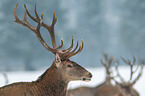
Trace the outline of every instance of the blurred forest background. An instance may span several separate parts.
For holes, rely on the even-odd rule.
[[[37,10],[40,16],[44,11],[44,23],[51,24],[52,19],[54,11],[56,12],[56,17],[58,17],[57,23],[55,27],[56,39],[58,46],[60,43],[61,36],[64,41],[64,48],[68,48],[71,43],[71,37],[74,36],[75,41],[80,40],[78,41],[84,40],[84,47],[83,51],[79,54],[75,56],[70,58],[72,60],[78,63],[83,66],[88,67],[101,66],[100,62],[100,58],[103,52],[115,56],[117,59],[121,56],[131,58],[133,53],[138,59],[144,59],[145,55],[145,0],[132,0],[134,1],[128,0],[0,0],[0,71],[27,70],[36,70],[47,67],[51,65],[54,59],[54,55],[46,50],[37,39],[33,32],[22,26],[13,22],[14,20],[14,8],[17,2],[18,3],[17,14],[20,19],[23,19],[24,11],[24,5],[25,3],[30,13],[35,17],[34,10],[35,2],[37,5]],[[48,33],[45,29],[42,29],[41,32],[44,38],[51,47],[50,37]],[[29,19],[32,25],[36,26],[36,23],[35,23]]]

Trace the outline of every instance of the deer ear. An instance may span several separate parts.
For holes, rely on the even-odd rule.
[[[61,63],[61,59],[59,55],[57,54],[56,53],[55,60],[56,67],[59,67]]]

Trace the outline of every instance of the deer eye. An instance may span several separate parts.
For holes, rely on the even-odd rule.
[[[67,67],[72,68],[74,66],[70,65],[67,65]]]

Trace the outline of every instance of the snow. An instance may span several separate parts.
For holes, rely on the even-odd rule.
[[[93,75],[93,77],[91,81],[90,82],[78,81],[73,81],[69,83],[68,88],[71,89],[81,86],[89,86],[91,87],[96,86],[102,82],[104,81],[105,76],[105,72],[103,67],[98,67],[100,68],[87,68],[87,70],[91,72]],[[35,81],[45,70],[41,71],[25,71],[9,72],[4,72],[7,74],[9,81],[9,83],[20,82],[26,82]],[[139,92],[140,96],[144,96],[145,92],[145,82],[144,84],[145,78],[145,76],[144,73],[134,86],[135,89]],[[129,67],[120,67],[119,70],[123,78],[124,76],[125,80],[128,80],[129,78],[130,73],[129,71]],[[0,86],[4,86],[5,84],[5,82],[3,74],[1,72],[0,77]],[[145,70],[142,72],[145,73]],[[137,75],[136,73],[135,75]]]

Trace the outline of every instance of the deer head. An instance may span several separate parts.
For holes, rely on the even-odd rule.
[[[76,46],[73,50],[74,44],[74,40],[72,36],[72,42],[70,47],[66,49],[59,49],[63,47],[63,39],[61,39],[61,43],[60,46],[57,47],[55,38],[54,27],[55,23],[56,25],[57,18],[55,16],[55,11],[54,13],[52,23],[51,25],[48,25],[43,22],[43,12],[40,18],[36,10],[36,3],[35,6],[35,13],[36,17],[33,17],[28,11],[25,5],[24,4],[25,10],[24,18],[25,19],[21,20],[17,17],[16,11],[17,7],[18,4],[16,4],[14,11],[15,20],[14,22],[18,23],[26,27],[35,33],[36,36],[41,43],[45,48],[45,49],[49,51],[55,55],[55,59],[52,65],[53,66],[61,73],[59,74],[63,74],[64,77],[62,77],[66,79],[69,81],[73,80],[77,80],[90,81],[92,76],[91,73],[86,70],[82,67],[76,63],[72,61],[69,60],[69,58],[81,52],[83,48],[84,42],[83,44],[83,39],[82,42],[78,50],[77,51],[78,45],[78,40]],[[47,29],[49,33],[51,38],[52,44],[53,47],[48,46],[41,35],[40,28],[43,27]],[[31,18],[31,19],[37,23],[37,27],[34,27],[28,23],[26,14],[27,15]]]
[[[75,89],[69,90],[67,92],[67,96],[114,96],[114,94],[118,92],[115,91],[117,91],[116,89],[111,83],[112,76],[111,75],[112,72],[111,69],[114,58],[113,57],[103,53],[102,58],[101,56],[100,60],[102,64],[105,68],[106,74],[105,73],[106,77],[106,80],[102,83],[95,87],[86,87],[88,86],[80,87]]]
[[[135,56],[133,56],[133,61],[131,62],[128,58],[127,60],[122,57],[121,58],[124,62],[130,66],[130,72],[131,70],[130,75],[130,77],[128,81],[125,81],[119,72],[118,68],[118,64],[116,64],[115,68],[117,73],[117,77],[119,77],[121,81],[121,83],[117,82],[114,77],[113,79],[116,83],[120,90],[121,95],[119,96],[139,96],[139,94],[133,87],[134,84],[138,81],[142,74],[143,68],[143,64],[138,64],[135,70],[134,71],[134,67],[136,60]],[[133,80],[133,76],[135,72],[136,73],[139,68],[140,66],[140,69],[137,77]]]

